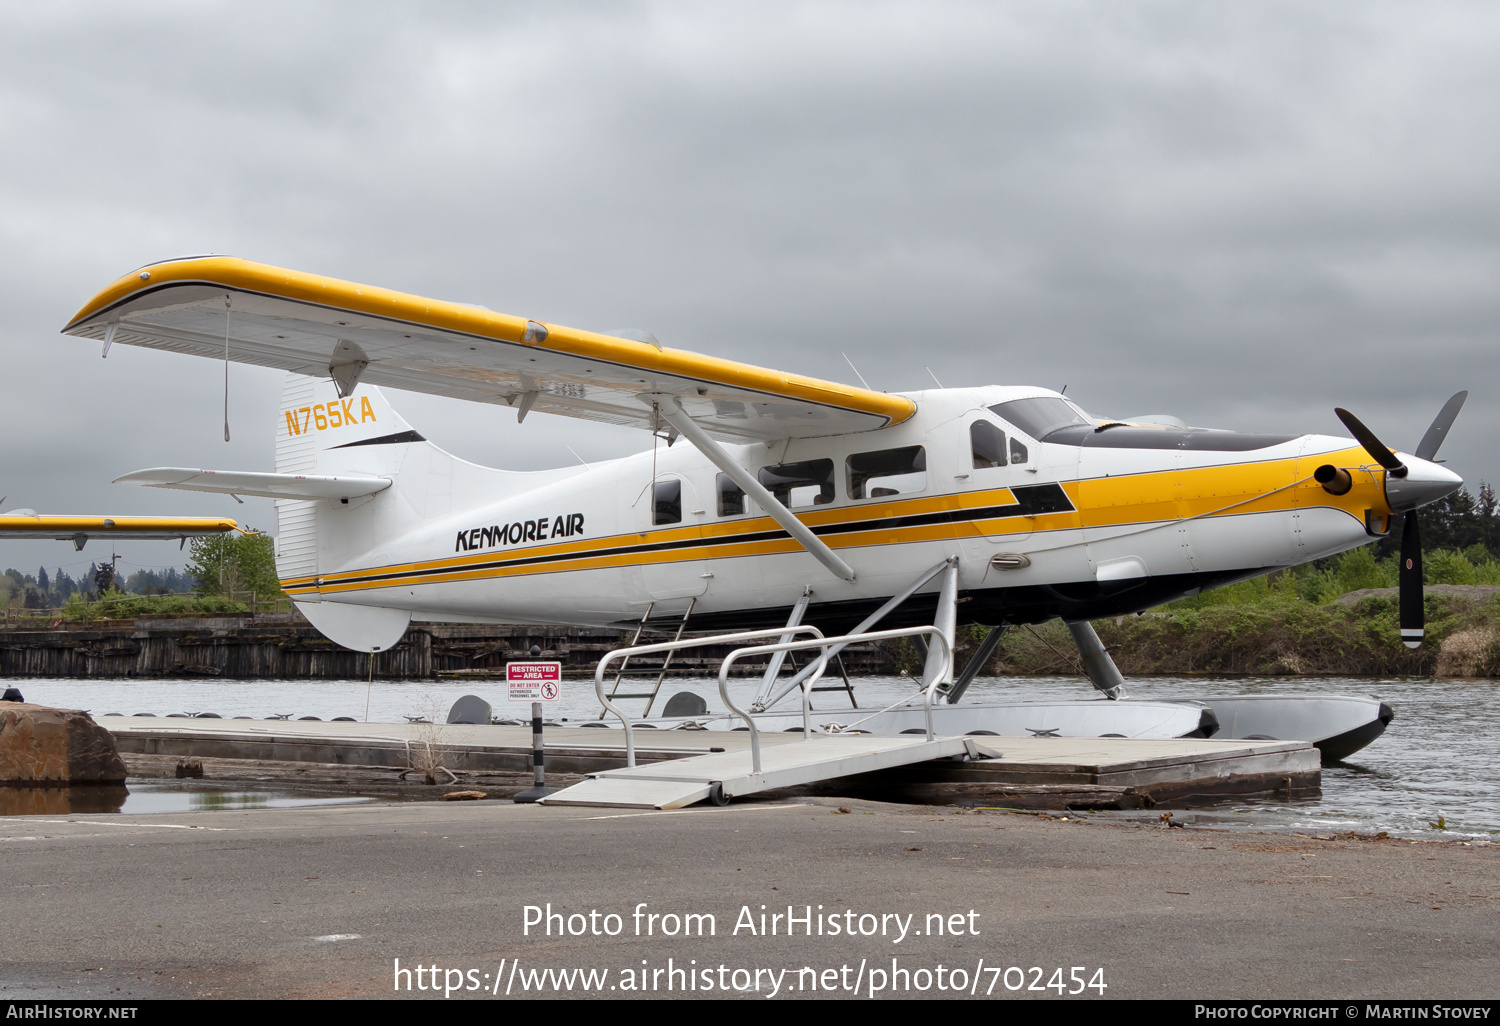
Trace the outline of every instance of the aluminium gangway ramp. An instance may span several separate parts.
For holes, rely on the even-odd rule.
[[[760,773],[753,772],[751,750],[717,753],[595,773],[540,800],[545,804],[654,809],[677,809],[714,796],[716,801],[773,789],[807,784],[857,774],[940,759],[998,757],[998,753],[985,749],[972,737],[881,736],[864,734],[819,735],[806,740],[765,746]]]

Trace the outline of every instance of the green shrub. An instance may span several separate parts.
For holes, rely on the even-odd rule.
[[[220,596],[167,595],[163,596],[128,595],[112,589],[100,601],[88,602],[77,592],[73,593],[63,610],[63,619],[70,621],[109,619],[129,619],[151,616],[169,616],[187,618],[210,615],[240,614],[248,611],[246,604],[230,601]]]

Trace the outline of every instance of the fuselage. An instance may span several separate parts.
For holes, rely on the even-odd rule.
[[[283,587],[297,599],[407,610],[418,619],[597,625],[679,617],[690,601],[696,627],[778,625],[808,588],[812,596],[807,619],[829,630],[851,625],[930,567],[953,556],[959,560],[960,621],[990,624],[1082,619],[1140,611],[1192,593],[1350,549],[1390,530],[1384,472],[1350,439],[1306,434],[1256,435],[1159,426],[1102,424],[1047,389],[991,386],[910,393],[919,411],[904,423],[875,431],[724,447],[857,572],[853,582],[835,578],[699,452],[681,439],[623,459],[528,475],[465,464],[420,441],[338,448],[340,471],[389,474],[397,486],[356,503],[319,511],[316,574],[283,560]],[[886,623],[930,622],[935,595],[917,596]],[[1313,479],[1323,464],[1349,471],[1349,488],[1337,495]]]

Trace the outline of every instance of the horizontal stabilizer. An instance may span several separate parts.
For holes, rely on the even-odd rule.
[[[186,468],[152,468],[126,474],[112,482],[193,491],[304,500],[351,498],[376,493],[391,486],[391,479],[381,477],[308,475],[206,470]]]

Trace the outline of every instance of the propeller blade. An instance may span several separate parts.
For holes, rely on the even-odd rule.
[[[1409,649],[1420,648],[1425,635],[1425,620],[1421,545],[1419,528],[1416,511],[1409,511],[1404,516],[1399,574],[1399,621],[1402,640]]]
[[[1455,394],[1446,402],[1424,435],[1414,453],[1418,458],[1429,461],[1433,459],[1467,398],[1468,392],[1464,390]]]
[[[1335,414],[1371,457],[1384,468],[1390,471],[1403,471],[1405,467],[1392,451],[1381,443],[1377,437],[1350,412],[1341,408],[1335,408]]]

